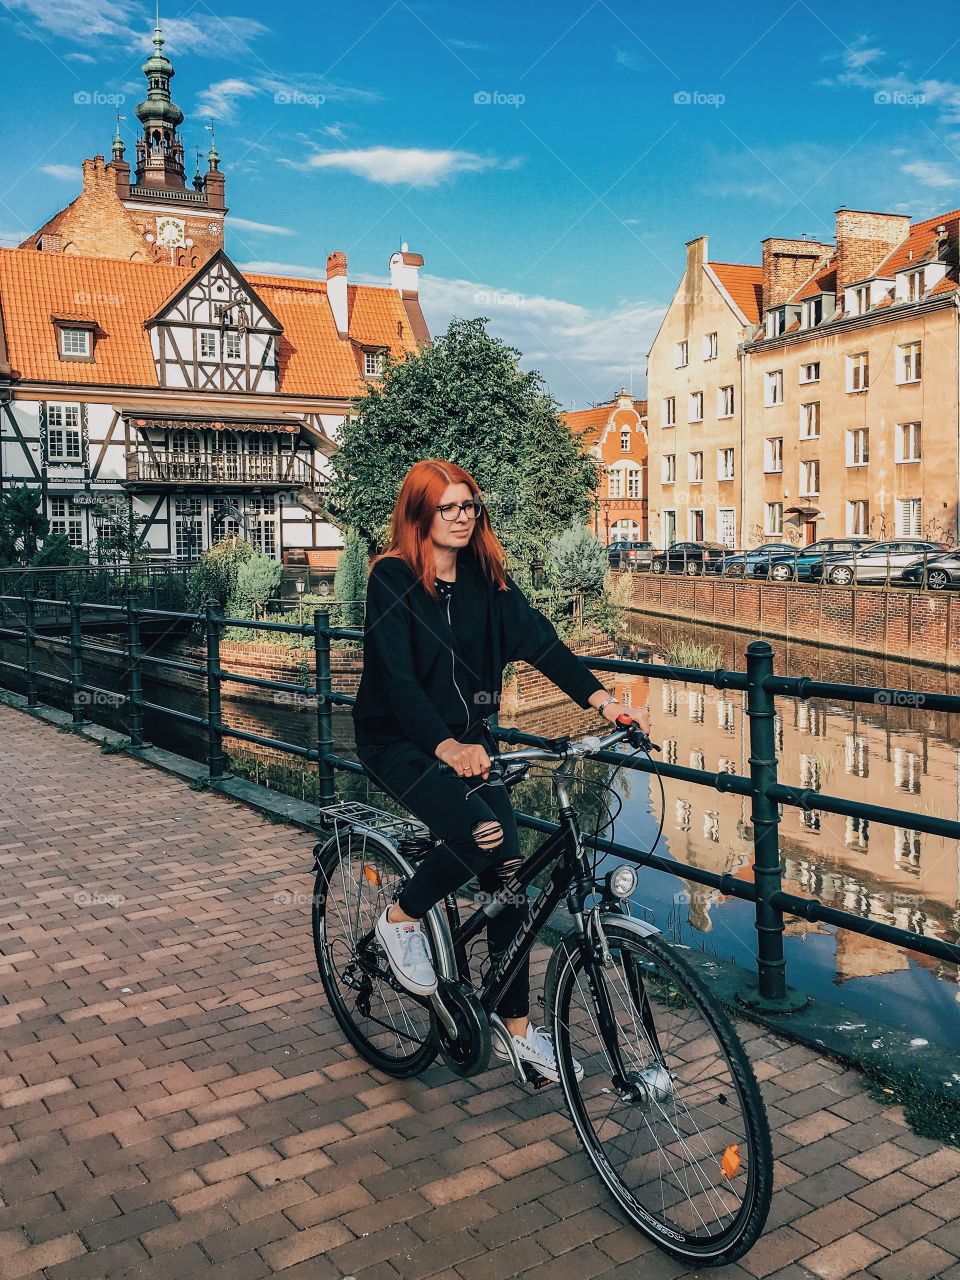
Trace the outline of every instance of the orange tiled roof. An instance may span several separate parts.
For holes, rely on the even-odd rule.
[[[143,325],[198,269],[79,256],[41,253],[27,248],[0,250],[0,297],[10,366],[26,380],[156,388],[158,384],[149,335]],[[338,336],[326,295],[326,282],[250,273],[243,276],[284,328],[278,352],[283,393],[349,399],[364,388],[353,345]],[[388,287],[351,286],[350,335],[358,341],[384,345],[397,359],[417,349],[400,296]],[[95,363],[59,360],[53,315],[81,311],[99,325]]]
[[[570,430],[583,438],[585,444],[593,443],[607,424],[617,405],[617,399],[583,410],[573,410],[562,414],[563,419]],[[647,401],[633,398],[633,406],[642,419],[647,416]]]
[[[762,267],[752,265],[710,262],[709,266],[739,309],[752,324],[759,323],[762,303]]]
[[[835,293],[836,289],[836,276],[837,256],[834,252],[825,264],[818,268],[803,286],[790,299],[794,302],[800,302],[824,292]]]
[[[919,264],[930,259],[936,246],[936,227],[942,224],[946,226],[948,235],[956,248],[960,224],[960,210],[953,210],[911,225],[905,239],[880,265],[874,275],[881,276],[889,276],[914,264]]]

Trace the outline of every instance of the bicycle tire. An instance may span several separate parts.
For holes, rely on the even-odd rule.
[[[684,958],[658,935],[647,936],[631,919],[605,914],[603,924],[611,954],[626,951],[640,963],[647,982],[658,971],[667,976],[669,998],[675,1005],[670,1017],[675,1022],[680,994],[712,1033],[726,1064],[726,1084],[719,1080],[714,1109],[724,1114],[712,1117],[714,1127],[723,1124],[739,1138],[749,1154],[742,1202],[725,1228],[699,1233],[688,1225],[695,1212],[707,1226],[703,1213],[710,1210],[719,1218],[715,1205],[734,1195],[734,1182],[742,1165],[725,1181],[724,1164],[708,1149],[709,1186],[697,1160],[691,1162],[686,1184],[667,1158],[663,1177],[664,1149],[657,1144],[660,1205],[659,1213],[626,1184],[608,1157],[590,1114],[591,1094],[599,1087],[584,1063],[584,1077],[578,1084],[573,1067],[573,1056],[583,1056],[570,1029],[571,1000],[584,965],[578,940],[568,935],[556,948],[549,964],[545,990],[546,1013],[553,1035],[560,1079],[569,1113],[591,1163],[633,1225],[671,1256],[701,1266],[721,1266],[741,1258],[759,1239],[768,1215],[772,1193],[773,1159],[768,1121],[756,1077],[728,1015]],[[681,1133],[681,1127],[689,1128],[691,1113],[685,1100],[679,1112],[674,1098],[649,1097],[636,1107],[646,1106],[653,1121],[643,1120],[651,1136],[655,1126],[672,1129],[680,1152],[697,1138]],[[677,1197],[677,1215],[687,1222],[668,1221],[664,1184],[675,1196],[678,1184],[688,1203]],[[744,1133],[726,1113],[727,1097],[723,1089],[735,1090]],[[695,1124],[695,1132],[706,1147],[703,1131]],[[722,1178],[716,1178],[710,1162],[719,1166]],[[639,1009],[629,1013],[636,1028]],[[724,1142],[724,1161],[733,1144]],[[648,1199],[657,1192],[654,1184],[647,1192]],[[740,1159],[740,1146],[729,1162]],[[599,1129],[611,1119],[609,1110]],[[600,1090],[615,1097],[614,1089]]]
[[[345,861],[371,867],[379,879],[379,885],[368,879],[370,902],[362,904],[363,884],[356,896],[357,917],[363,909],[362,927],[354,929],[354,936],[372,928],[377,915],[392,899],[390,889],[409,873],[409,867],[389,841],[370,831],[349,828],[336,833],[317,853],[317,867],[312,904],[312,929],[318,969],[330,1007],[346,1038],[367,1062],[395,1079],[419,1075],[437,1056],[435,1016],[410,995],[380,978],[371,977],[371,970],[389,970],[378,942],[373,944],[364,964],[350,936],[338,940],[334,931],[346,924],[336,894],[353,895],[356,885],[347,883],[349,872],[343,870]],[[424,920],[424,931],[436,965],[437,947],[430,918]],[[335,907],[328,920],[328,907]]]

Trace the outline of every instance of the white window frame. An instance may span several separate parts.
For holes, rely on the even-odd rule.
[[[820,360],[816,361],[806,362],[800,364],[799,380],[802,386],[820,382]],[[815,371],[810,377],[807,371]]]
[[[854,354],[846,356],[846,390],[848,394],[861,394],[869,390],[869,352],[859,352]]]
[[[896,526],[895,537],[900,538],[920,538],[922,534],[922,499],[918,497],[901,498],[897,497],[895,504],[895,522]]]
[[[819,439],[821,432],[821,402],[803,402],[800,407],[800,440],[812,440]]]
[[[665,428],[674,427],[676,424],[676,399],[673,395],[669,397],[664,397],[661,401],[661,426]]]
[[[731,418],[735,416],[735,389],[732,383],[718,388],[717,395],[717,417],[721,419]]]
[[[717,480],[723,482],[735,480],[735,450],[731,447],[722,447],[717,450]]]
[[[922,343],[919,339],[898,345],[896,353],[896,377],[897,385],[908,385],[921,383],[922,377]]]
[[[736,507],[717,507],[717,541],[722,545],[732,548],[736,547]],[[730,535],[728,540],[724,538],[724,523],[728,518]]]
[[[621,469],[617,468],[611,468],[608,472],[607,478],[608,486],[608,491],[607,496],[611,499],[622,499],[624,495],[623,492],[623,473]]]
[[[674,343],[674,367],[678,368],[687,367],[689,360],[688,340],[680,340]]]
[[[705,510],[701,507],[693,507],[688,509],[688,541],[698,541],[704,539],[706,535]],[[699,515],[700,532],[698,533],[696,529],[697,518]],[[695,718],[691,708],[691,719]],[[702,722],[702,713],[700,717],[700,722]]]
[[[661,483],[665,485],[676,483],[676,455],[672,453],[661,455]]]
[[[781,335],[785,327],[785,308],[775,308],[767,311],[766,318],[766,335],[768,339],[777,337]]]
[[[382,377],[384,368],[385,354],[382,350],[364,352],[364,376],[367,378],[377,378]]]
[[[640,499],[642,496],[642,470],[638,467],[628,467],[626,473],[627,483],[626,487],[627,491],[627,498],[632,499]]]
[[[82,418],[79,405],[70,403],[47,404],[46,411],[47,435],[46,445],[47,451],[47,461],[64,464],[82,464],[84,460],[83,453]],[[75,444],[75,450],[71,448],[71,444]]]
[[[896,435],[895,461],[899,464],[910,464],[922,462],[922,423],[918,421],[897,424]]]
[[[783,437],[767,437],[764,442],[764,474],[780,474],[783,470]]]
[[[777,407],[783,404],[784,394],[783,369],[768,371],[764,374],[764,407]]]
[[[242,338],[239,332],[234,330],[226,330],[223,334],[223,357],[225,361],[237,362],[243,359],[243,347]]]
[[[804,300],[802,304],[802,316],[801,327],[807,329],[815,327],[821,322],[823,311],[823,295],[815,295]]]
[[[764,530],[765,536],[783,536],[783,509],[784,505],[782,501],[764,503]]]
[[[718,356],[718,333],[714,331],[704,335],[703,340],[703,357],[704,361],[716,360]]]
[[[621,452],[630,452],[632,443],[630,427],[623,427],[620,432],[620,446]]]
[[[870,520],[868,499],[853,499],[846,502],[846,533],[847,537],[869,535],[869,526]]]
[[[217,330],[211,329],[200,329],[198,339],[198,358],[202,361],[219,361],[219,334]]]
[[[698,423],[703,421],[704,399],[704,394],[702,390],[692,391],[688,394],[688,423]]]
[[[64,496],[51,496],[50,501],[50,509],[49,526],[51,535],[65,535],[71,548],[79,548],[83,546],[83,524],[81,512],[75,508],[71,499]]]
[[[817,497],[820,493],[820,459],[806,459],[799,462],[799,496],[804,497]]]
[[[923,267],[904,273],[903,300],[910,303],[914,303],[922,299],[924,292],[924,270]]]
[[[61,352],[63,356],[78,358],[89,358],[91,351],[91,331],[87,328],[61,326],[60,331]]]
[[[863,427],[847,429],[845,436],[845,444],[846,466],[850,468],[868,467],[870,458],[869,441],[869,428]]]
[[[704,477],[703,456],[703,452],[698,450],[688,452],[688,483],[702,483]]]

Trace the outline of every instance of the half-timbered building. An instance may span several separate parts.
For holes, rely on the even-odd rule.
[[[223,250],[224,180],[212,146],[208,172],[186,188],[178,127],[183,115],[170,98],[171,65],[163,54],[159,29],[147,62],[148,98],[136,108],[144,132],[137,144],[137,181],[132,185],[119,134],[109,164],[100,155],[83,162],[83,192],[17,249],[0,250],[0,486],[23,485],[38,490],[53,531],[95,554],[99,537],[123,509],[147,553],[190,559],[226,535],[241,533],[273,557],[297,549],[340,547],[343,540],[326,513],[324,495],[338,434],[357,395],[382,377],[386,361],[404,359],[429,337],[419,302],[418,275],[424,260],[404,246],[389,259],[389,286],[350,284],[344,253],[329,254],[325,280],[242,273]]]

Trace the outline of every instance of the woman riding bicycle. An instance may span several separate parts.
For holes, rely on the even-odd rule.
[[[624,708],[558,636],[551,622],[529,602],[505,569],[506,553],[494,532],[476,480],[461,466],[437,458],[414,463],[403,480],[392,514],[389,546],[373,563],[368,580],[365,626],[365,661],[353,711],[358,759],[376,783],[424,824],[442,841],[421,862],[395,902],[382,911],[374,929],[398,983],[413,993],[428,996],[437,990],[437,980],[420,921],[433,906],[475,877],[488,896],[501,889],[521,862],[518,826],[507,788],[490,777],[489,752],[499,748],[484,718],[499,705],[503,666],[520,659],[536,667],[583,709],[596,708],[611,723],[626,710],[647,731],[646,717]],[[549,1079],[558,1080],[553,1044],[546,1030],[529,1022],[529,954],[496,1008],[519,1056]],[[526,896],[490,916],[487,932],[491,958],[502,954],[529,913]]]

